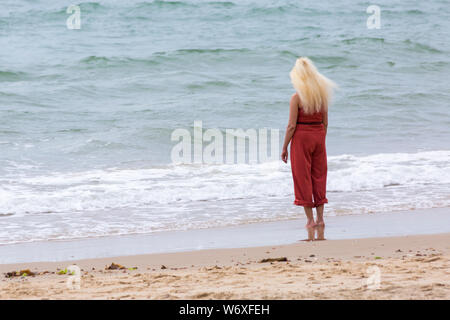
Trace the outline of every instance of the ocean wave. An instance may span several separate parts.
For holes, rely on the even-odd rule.
[[[433,71],[437,71],[441,72],[442,71],[446,68],[450,67],[450,62],[448,61],[425,61],[420,63],[421,68],[422,68],[425,70]]]
[[[385,39],[384,38],[374,37],[353,37],[355,38],[344,39],[340,41],[345,44],[349,44],[368,43],[366,42],[373,43],[385,43]]]
[[[167,9],[188,8],[206,8],[210,7],[223,9],[224,8],[233,8],[239,6],[247,9],[246,14],[265,15],[275,14],[287,12],[290,9],[299,7],[294,3],[289,3],[282,5],[268,5],[264,6],[264,4],[259,6],[255,4],[249,5],[227,1],[203,1],[199,2],[185,1],[169,1],[153,0],[155,1],[143,2],[137,3],[133,8],[144,9],[152,9],[158,8],[162,9],[167,8]]]
[[[288,10],[291,6],[289,5],[283,5],[281,6],[277,6],[259,7],[255,7],[251,8],[248,10],[248,14],[265,15],[278,14],[287,12]]]
[[[242,54],[246,54],[252,52],[252,50],[245,48],[235,48],[227,49],[223,48],[207,49],[193,48],[191,49],[180,49],[172,51],[163,51],[155,52],[146,58],[121,57],[117,56],[97,56],[93,55],[85,57],[79,60],[75,67],[84,66],[88,68],[104,68],[119,67],[142,66],[148,66],[150,67],[158,65],[163,65],[166,63],[179,61],[180,62],[186,61],[195,57],[199,57],[204,58],[208,56],[214,60],[221,59],[225,56],[238,56]]]
[[[92,9],[96,9],[104,7],[101,3],[97,2],[84,2],[79,5],[83,7],[83,9],[88,8]]]
[[[402,14],[405,15],[421,15],[426,14],[425,12],[419,9],[400,10],[383,9],[383,13],[386,14],[392,14],[397,16]]]
[[[289,166],[284,165],[277,161],[251,165],[247,164],[225,165],[173,165],[143,169],[112,169],[70,173],[58,173],[42,176],[14,178],[14,184],[10,184],[12,177],[1,179],[0,190],[0,206],[5,211],[14,213],[86,210],[90,211],[123,208],[150,208],[154,205],[175,205],[200,201],[208,201],[242,199],[263,199],[273,197],[287,197],[292,195],[292,180]],[[378,154],[366,156],[342,155],[329,157],[328,162],[329,171],[327,188],[329,192],[348,193],[396,187],[411,188],[421,187],[438,188],[442,185],[450,185],[450,151],[428,151],[430,152],[408,153]]]
[[[188,89],[193,90],[206,90],[212,88],[228,88],[233,86],[233,83],[229,81],[224,81],[212,80],[210,81],[205,81],[197,83],[192,83],[188,85],[187,86]]]
[[[301,217],[303,211],[291,204],[294,198],[291,173],[289,165],[276,161],[251,165],[172,165],[135,169],[114,168],[75,172],[55,172],[51,174],[27,175],[6,171],[0,181],[0,244],[53,239],[66,239],[152,232],[229,226],[255,222],[283,220]],[[326,210],[326,215],[362,214],[450,206],[450,150],[424,152],[380,154],[361,156],[347,154],[329,157],[328,194],[329,203]]]
[[[89,154],[92,152],[109,152],[115,150],[119,150],[122,152],[126,152],[132,150],[136,150],[138,146],[131,144],[112,141],[108,141],[100,139],[88,139],[88,140],[81,142],[77,144],[72,144],[63,148],[61,148],[61,152],[70,155],[77,154],[84,155]],[[67,133],[72,133],[75,131],[71,130]],[[82,130],[77,131],[82,133]]]
[[[411,50],[415,52],[419,52],[436,53],[442,53],[442,51],[431,46],[420,42],[413,41],[409,39],[407,39],[401,42],[407,46],[409,50]]]
[[[89,56],[80,60],[81,63],[91,64],[94,63],[94,64],[111,62],[115,60],[116,59],[113,59],[101,56]]]
[[[167,7],[171,8],[178,7],[197,7],[197,5],[191,2],[183,1],[173,1],[153,0],[155,1],[143,2],[137,3],[136,6],[138,8],[155,8],[155,7],[159,8],[163,8]]]
[[[16,24],[25,21],[29,22],[33,20],[41,22],[44,21],[47,23],[51,21],[61,21],[62,17],[63,19],[68,17],[67,11],[68,5],[61,7],[59,4],[55,3],[53,4],[30,6],[29,10],[24,7],[22,12],[15,10],[11,10],[9,15],[5,22],[9,24],[13,23]],[[84,2],[76,4],[80,7],[80,9],[83,15],[91,13],[97,13],[101,10],[107,9],[108,7],[98,2]]]
[[[21,72],[5,71],[1,71],[0,69],[0,82],[12,82],[17,81],[26,80],[28,76],[27,73]]]
[[[193,48],[189,49],[179,49],[174,51],[168,52],[156,52],[155,55],[162,55],[173,54],[177,55],[196,54],[211,54],[215,55],[216,54],[231,53],[236,54],[247,53],[251,51],[250,49],[246,48],[216,48],[212,49],[202,48]]]
[[[98,12],[101,10],[105,10],[111,7],[99,2],[91,1],[92,2],[87,1],[89,2],[84,2],[77,4],[80,8],[82,14],[89,13]],[[62,13],[66,15],[67,17],[67,7],[63,7],[58,13]]]
[[[208,5],[216,6],[221,7],[233,7],[237,6],[237,4],[233,2],[227,1],[211,1],[207,2],[204,2]]]
[[[163,62],[163,61],[168,59],[160,59],[157,54],[155,57],[151,57],[147,59],[142,59],[127,57],[117,57],[95,56],[90,56],[80,59],[77,66],[85,66],[88,68],[101,68],[124,67],[129,67],[134,65],[137,66],[152,66],[157,65]]]
[[[134,6],[141,9],[144,8],[175,8],[182,7],[180,8],[192,7],[206,7],[210,6],[222,8],[225,7],[225,8],[232,7],[236,6],[236,3],[229,1],[204,1],[200,2],[184,1],[169,1],[156,0],[152,1],[140,2]]]
[[[311,55],[310,58],[312,60],[316,63],[325,65],[329,68],[335,67],[337,66],[341,66],[350,60],[348,58],[344,56],[330,55]]]

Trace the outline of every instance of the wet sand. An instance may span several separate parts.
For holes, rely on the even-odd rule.
[[[6,245],[0,245],[0,264],[8,264],[21,262],[62,261],[146,254],[191,251],[209,249],[254,247],[291,244],[307,237],[304,228],[305,220],[302,216],[300,219],[246,224],[236,226],[180,231],[157,232],[152,234],[117,236],[73,240],[36,242]],[[450,208],[427,209],[356,215],[349,215],[326,217],[326,239],[333,240],[387,237],[413,235],[446,233],[450,232]]]

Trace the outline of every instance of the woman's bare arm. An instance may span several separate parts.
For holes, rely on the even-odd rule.
[[[289,120],[286,131],[283,147],[281,157],[282,161],[287,162],[288,154],[287,148],[291,140],[296,128],[297,122],[298,113],[299,99],[297,93],[293,94],[290,101],[290,105]]]
[[[325,131],[325,135],[327,134],[328,120],[328,111],[324,111],[326,112],[323,112],[323,121],[322,121],[324,125]]]

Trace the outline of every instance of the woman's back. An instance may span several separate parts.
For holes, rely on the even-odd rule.
[[[297,123],[298,122],[322,122],[323,120],[323,113],[321,112],[317,112],[309,114],[305,114],[302,108],[300,106],[298,113]]]

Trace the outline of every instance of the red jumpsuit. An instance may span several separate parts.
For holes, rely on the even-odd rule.
[[[325,129],[322,123],[323,117],[323,113],[304,114],[301,107],[299,109],[297,126],[291,141],[291,151],[290,158],[294,184],[295,198],[294,204],[300,206],[315,207],[328,202],[326,195],[327,161],[325,138]],[[316,124],[301,124],[304,122],[313,122]]]

